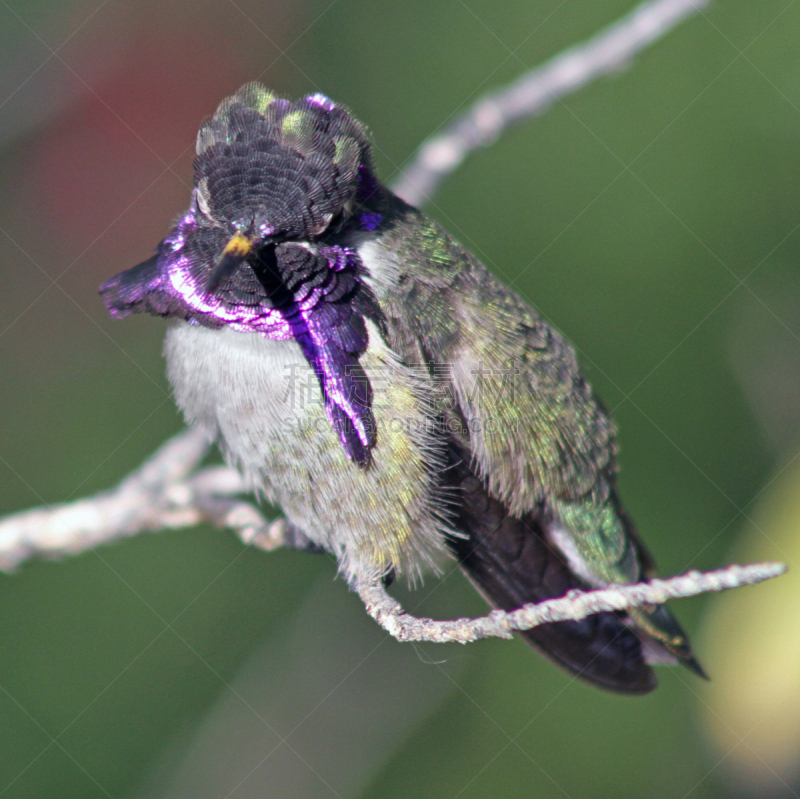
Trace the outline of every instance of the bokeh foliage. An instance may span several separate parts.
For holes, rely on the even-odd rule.
[[[579,685],[516,642],[486,642],[465,648],[401,648],[368,624],[327,557],[246,551],[231,537],[206,529],[140,538],[58,563],[34,562],[0,581],[0,794],[10,797],[239,796],[601,797],[724,797],[744,791],[737,751],[747,751],[747,732],[777,709],[727,723],[733,738],[703,731],[725,702],[685,672],[662,669],[660,690],[644,699],[619,698]],[[800,6],[785,0],[719,0],[617,75],[591,86],[467,161],[427,209],[575,343],[589,377],[620,424],[622,496],[665,574],[726,563],[740,535],[763,541],[736,552],[790,558],[792,533],[759,523],[751,504],[799,451],[795,386],[800,362],[798,191],[800,184]],[[160,319],[109,321],[94,291],[102,279],[145,258],[187,202],[194,132],[221,98],[254,77],[291,96],[319,90],[348,105],[373,130],[379,172],[388,181],[421,143],[479,95],[595,32],[632,7],[630,0],[460,0],[441,2],[157,0],[9,0],[0,6],[0,368],[0,513],[81,496],[114,484],[180,425],[162,372]],[[409,607],[433,614],[479,613],[483,603],[456,573],[403,598]],[[696,639],[701,660],[734,694],[749,695],[753,684],[721,676],[751,642],[732,617],[723,640]],[[792,766],[766,764],[762,753],[756,789],[768,796],[792,796]],[[680,602],[677,614],[696,632],[712,599]],[[758,587],[739,595],[754,623],[773,608]],[[323,711],[338,697],[338,725]],[[235,757],[223,740],[248,741]],[[769,659],[771,638],[753,638]]]

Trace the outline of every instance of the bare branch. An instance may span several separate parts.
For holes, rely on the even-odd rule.
[[[281,518],[269,524],[254,505],[238,497],[252,489],[237,470],[216,465],[195,471],[209,450],[211,441],[203,430],[194,428],[183,431],[168,441],[138,469],[129,475],[117,488],[71,503],[26,511],[0,520],[0,569],[8,572],[33,555],[52,557],[73,554],[143,532],[194,526],[204,522],[235,531],[244,542],[269,551],[285,545],[285,522]],[[466,643],[488,637],[510,638],[514,632],[557,620],[578,620],[595,613],[661,603],[670,599],[753,584],[782,574],[787,568],[778,562],[733,567],[706,573],[693,571],[673,578],[588,592],[572,591],[563,598],[527,605],[510,613],[497,610],[482,618],[441,621],[410,616],[386,591],[383,583],[363,583],[356,588],[369,614],[397,640]]]
[[[118,487],[75,502],[29,510],[0,520],[0,569],[9,571],[33,555],[56,557],[79,552],[142,532],[193,526],[203,522],[234,529],[246,543],[257,543],[261,548],[270,549],[282,543],[273,539],[280,529],[268,527],[258,508],[236,496],[252,490],[237,470],[226,467],[210,467],[192,474],[209,450],[211,443],[204,430],[194,428],[183,431],[168,441],[138,469],[125,478]]]
[[[0,570],[10,571],[31,556],[60,557],[149,531],[190,527],[204,522],[235,531],[244,543],[269,551],[285,545],[285,523],[283,518],[268,524],[255,505],[239,497],[252,489],[238,471],[229,467],[215,466],[196,470],[210,449],[211,441],[202,429],[190,428],[173,437],[115,489],[63,505],[33,509],[0,520]],[[552,621],[578,620],[595,613],[663,603],[669,599],[753,584],[782,574],[787,568],[778,562],[732,567],[708,573],[692,572],[673,578],[588,592],[572,591],[563,598],[527,605],[510,613],[497,610],[482,618],[441,621],[410,616],[386,591],[383,583],[363,583],[356,588],[369,614],[397,640],[466,643],[488,637],[511,638],[513,631],[524,630]]]
[[[586,592],[575,590],[560,598],[527,605],[510,612],[495,610],[486,616],[473,619],[464,618],[450,621],[440,621],[412,616],[404,612],[399,603],[390,596],[381,582],[360,584],[357,589],[367,611],[387,632],[400,641],[408,641],[464,644],[490,637],[511,638],[514,631],[527,630],[545,623],[581,619],[600,612],[622,610],[645,605],[663,604],[667,600],[755,584],[777,576],[786,571],[786,566],[779,563],[761,563],[744,566],[733,565],[723,569],[704,573],[693,571],[671,578]]]
[[[468,155],[480,147],[488,145],[515,123],[540,115],[559,99],[582,88],[594,80],[627,67],[634,57],[665,35],[686,18],[701,11],[710,4],[710,0],[646,0],[629,13],[585,42],[564,51],[548,61],[524,74],[509,86],[484,96],[443,131],[421,145],[414,160],[397,179],[393,187],[394,192],[413,205],[421,205],[429,199],[444,179],[458,167]]]

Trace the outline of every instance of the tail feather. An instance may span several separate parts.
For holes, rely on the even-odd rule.
[[[672,662],[684,665],[700,677],[706,680],[710,679],[704,669],[693,655],[687,635],[670,611],[663,605],[653,607],[632,609],[627,613],[640,632],[648,638],[646,650],[653,653],[648,657],[647,653],[645,657],[648,662]]]
[[[705,671],[693,654],[688,637],[677,620],[665,605],[633,609],[627,613],[645,643],[647,662],[673,662],[683,665],[705,680],[710,679]],[[631,520],[624,511],[615,492],[612,501],[629,537],[635,546],[642,573],[642,578],[647,579],[655,576],[656,570],[653,558],[639,536]]]

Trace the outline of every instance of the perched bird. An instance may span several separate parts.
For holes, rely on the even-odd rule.
[[[333,553],[349,582],[404,573],[412,578],[453,555],[489,603],[507,610],[579,589],[637,582],[653,573],[653,562],[622,509],[615,490],[615,426],[580,373],[572,347],[436,223],[394,195],[376,179],[367,131],[346,109],[317,93],[293,103],[252,82],[224,101],[198,134],[191,205],[149,260],[114,277],[100,288],[103,299],[114,318],[140,312],[175,318],[165,343],[168,376],[187,421],[215,433],[227,461],[246,474],[263,497],[283,508],[289,542]],[[521,635],[549,658],[593,684],[621,692],[645,693],[656,685],[650,662],[681,662],[702,675],[683,631],[664,605],[539,626]]]

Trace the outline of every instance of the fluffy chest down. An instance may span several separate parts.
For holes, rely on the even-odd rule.
[[[190,422],[202,425],[218,435],[227,460],[248,475],[255,486],[314,542],[336,554],[344,573],[351,578],[384,572],[391,568],[413,573],[435,564],[444,551],[445,497],[436,480],[444,458],[430,418],[435,405],[434,390],[420,370],[402,364],[371,330],[370,345],[360,361],[372,384],[377,440],[370,464],[364,469],[348,458],[326,416],[316,378],[295,341],[273,341],[261,335],[180,323],[169,329],[165,344],[168,372],[177,402]]]

